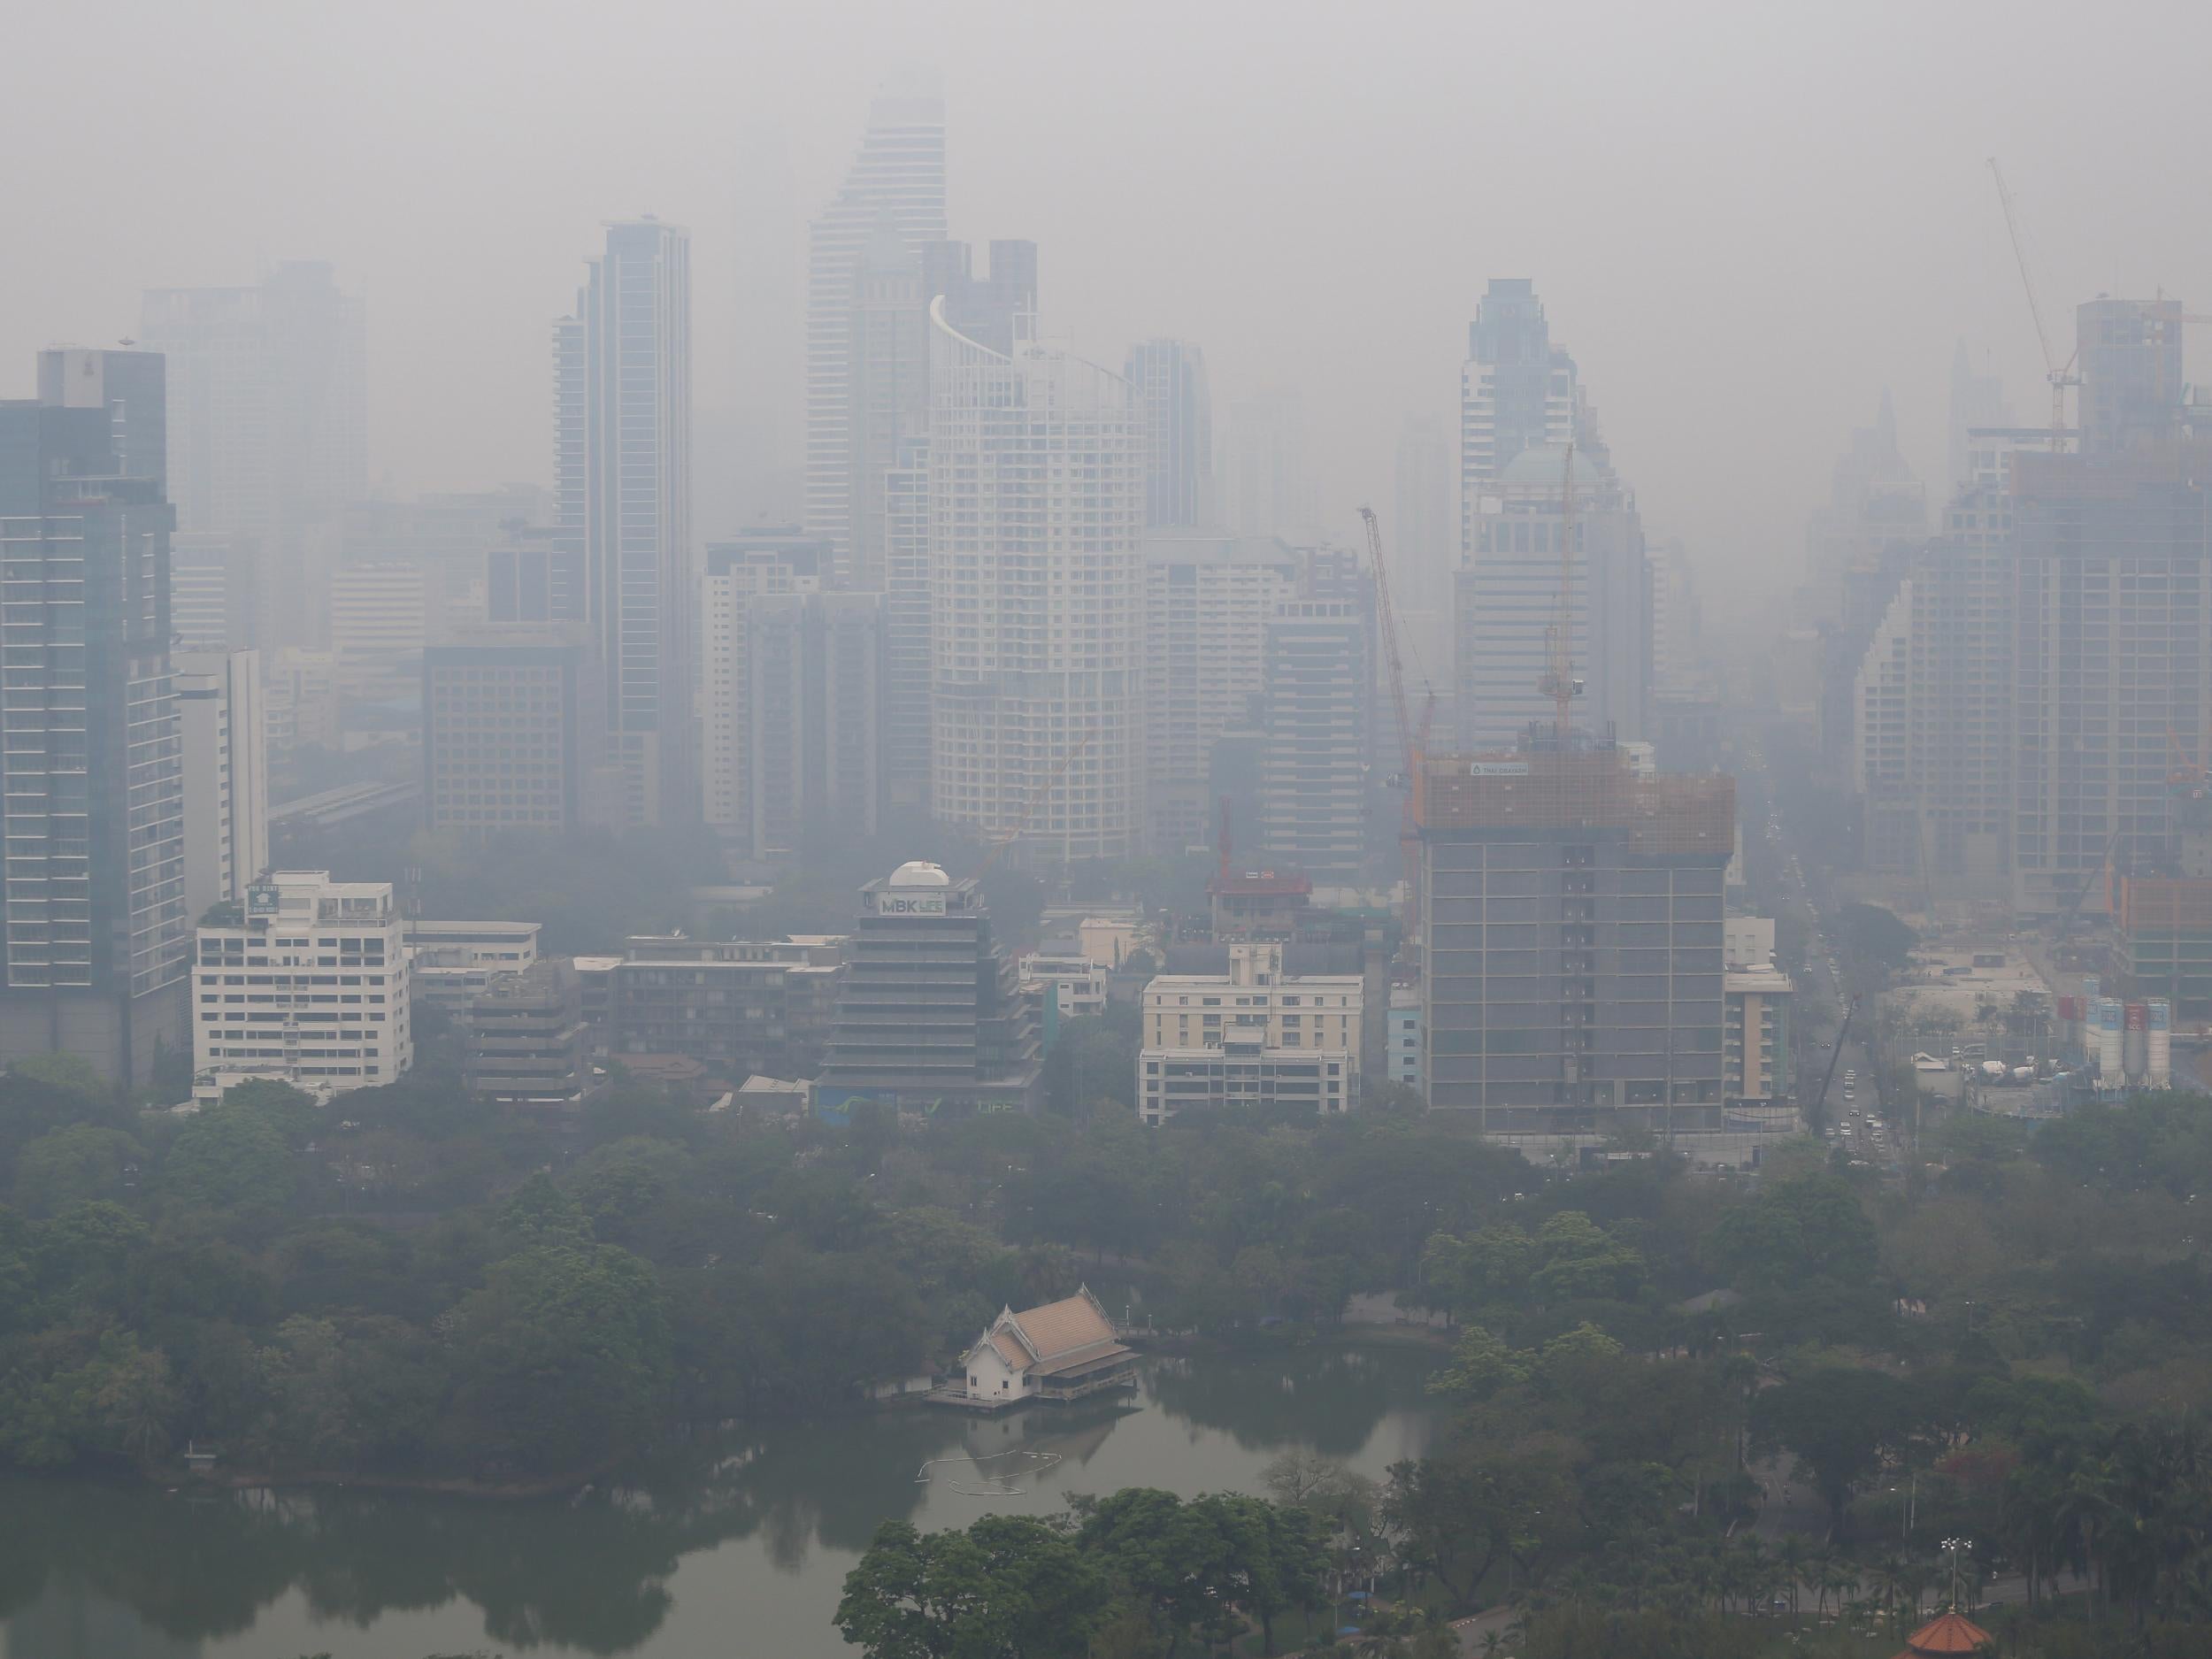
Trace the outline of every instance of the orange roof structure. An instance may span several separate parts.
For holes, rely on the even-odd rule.
[[[1954,1610],[1945,1613],[1909,1637],[1907,1649],[1895,1659],[1916,1659],[1918,1655],[1969,1655],[1978,1653],[1993,1640],[1989,1634]]]
[[[1130,1353],[1117,1339],[1111,1320],[1094,1295],[1084,1286],[1072,1296],[1018,1313],[1004,1309],[977,1346],[991,1345],[1012,1371],[1049,1377]]]

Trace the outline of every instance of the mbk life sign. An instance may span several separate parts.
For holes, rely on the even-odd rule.
[[[878,915],[898,916],[943,917],[948,914],[946,896],[941,893],[921,894],[888,892],[878,895],[876,909]]]

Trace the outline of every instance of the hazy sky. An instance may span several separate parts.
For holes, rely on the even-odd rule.
[[[2001,157],[2031,233],[2047,314],[2067,334],[2077,299],[2160,287],[2212,309],[2212,234],[2202,136],[2212,6],[2122,4],[1578,5],[1225,4],[567,4],[561,0],[266,4],[13,0],[0,10],[8,72],[0,101],[0,392],[27,392],[36,347],[132,334],[142,287],[244,282],[277,258],[326,257],[370,305],[372,475],[404,492],[548,476],[548,319],[567,309],[602,219],[649,211],[692,227],[699,403],[730,406],[799,326],[804,222],[841,175],[876,81],[903,63],[933,63],[946,83],[953,234],[1040,242],[1047,326],[1110,365],[1135,336],[1180,334],[1205,346],[1217,403],[1279,384],[1305,395],[1325,503],[1340,522],[1363,498],[1388,505],[1391,441],[1405,412],[1454,411],[1467,319],[1489,275],[1532,276],[1582,371],[1654,534],[1686,537],[1714,588],[1731,576],[1792,572],[1833,457],[1888,385],[1923,472],[1939,475],[1954,341],[2006,373],[2021,419],[2047,409],[2039,361],[1985,157]]]

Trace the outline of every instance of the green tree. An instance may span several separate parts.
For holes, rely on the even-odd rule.
[[[884,1522],[847,1579],[833,1622],[844,1638],[871,1659],[1080,1659],[1107,1612],[1111,1589],[1100,1566],[1083,1554],[1065,1531],[1033,1517],[993,1515],[962,1531],[922,1533],[907,1522]]]
[[[1838,1527],[1841,1526],[1854,1485],[1878,1469],[1886,1452],[1901,1448],[1920,1425],[1919,1401],[1910,1386],[1881,1371],[1828,1364],[1758,1393],[1753,1400],[1751,1417],[1754,1446],[1763,1450],[1787,1449],[1807,1466]]]
[[[491,1266],[484,1287],[465,1298],[453,1311],[457,1366],[457,1415],[469,1444],[530,1469],[568,1470],[597,1463],[636,1442],[648,1428],[672,1379],[672,1355],[664,1297],[649,1265],[614,1246],[551,1243],[529,1248]]]
[[[45,1216],[76,1202],[121,1196],[125,1169],[143,1157],[143,1151],[132,1137],[116,1129],[81,1122],[54,1129],[29,1142],[18,1156],[15,1185],[16,1203],[28,1215]]]

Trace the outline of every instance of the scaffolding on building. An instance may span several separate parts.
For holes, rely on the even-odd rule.
[[[1621,749],[1601,746],[1578,750],[1486,756],[1424,756],[1414,774],[1413,819],[1423,833],[1510,831],[1547,835],[1569,831],[1626,833],[1630,851],[1645,856],[1729,855],[1734,844],[1735,780],[1724,774],[1636,774]]]

